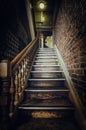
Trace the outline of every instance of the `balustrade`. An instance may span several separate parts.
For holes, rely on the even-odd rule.
[[[38,38],[35,39],[35,40],[28,44],[28,46],[21,51],[9,64],[10,65],[8,65],[8,61],[5,65],[4,59],[0,64],[0,73],[1,89],[0,96],[1,100],[0,98],[1,101],[3,97],[3,100],[0,104],[1,108],[7,108],[8,107],[8,108],[6,111],[7,114],[8,112],[8,116],[11,117],[13,116],[19,103],[22,101],[23,95],[24,90],[27,84],[27,80],[28,80],[31,68],[33,62],[34,56],[38,47]],[[4,87],[6,91],[5,90],[5,95],[4,92]],[[4,103],[3,101],[4,101],[5,97],[6,99]],[[9,107],[8,106],[8,102],[9,102]],[[5,114],[1,115],[4,116],[4,115]],[[6,67],[8,66],[9,66],[10,67]],[[4,69],[4,73],[3,71]],[[9,76],[8,74],[9,72]],[[9,101],[7,100],[9,99]],[[5,105],[3,104],[5,103]],[[6,103],[7,105],[6,107]]]

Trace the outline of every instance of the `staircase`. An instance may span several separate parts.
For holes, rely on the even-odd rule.
[[[36,117],[43,116],[43,114],[41,115],[44,109],[46,113],[50,111],[50,113],[54,111],[55,114],[57,114],[53,116],[57,117],[61,117],[68,116],[74,111],[74,109],[73,105],[69,99],[68,94],[69,96],[69,91],[67,87],[66,86],[66,82],[63,71],[61,68],[61,67],[55,52],[54,49],[44,48],[40,48],[37,52],[35,57],[31,72],[30,73],[30,77],[28,81],[28,85],[26,89],[25,90],[25,95],[23,103],[22,103],[20,107],[19,105],[19,109],[21,109],[34,110],[34,114],[32,114],[38,116]],[[40,113],[37,115],[38,111]],[[45,118],[47,115],[47,114],[45,114]],[[49,113],[48,115],[50,115]],[[52,117],[52,114],[51,115]]]
[[[67,87],[66,79],[65,79],[63,70],[62,69],[57,56],[54,49],[46,48],[39,48],[37,52],[35,57],[34,60],[30,74],[30,78],[28,80],[28,84],[26,90],[25,88],[24,96],[23,100],[19,107],[19,111],[25,112],[27,113],[26,115],[27,117],[30,113],[33,120],[34,118],[36,122],[38,119],[39,121],[38,125],[39,124],[41,124],[41,119],[53,119],[51,118],[58,119],[63,119],[64,121],[67,120],[66,124],[71,118],[72,120],[74,113],[74,107],[72,103],[69,98],[69,90]],[[73,129],[76,130],[76,128],[74,129],[73,126],[70,130]],[[68,130],[70,129],[64,128],[66,129],[61,129],[64,130]],[[29,127],[31,125],[27,126]],[[40,127],[42,126],[43,128],[42,124]],[[34,122],[33,125],[34,127]],[[32,129],[34,128],[30,128]],[[55,121],[54,122],[55,124]],[[37,125],[37,122],[36,123]],[[32,124],[31,126],[32,127]],[[62,125],[61,126],[62,128]],[[35,127],[34,129],[35,130]]]

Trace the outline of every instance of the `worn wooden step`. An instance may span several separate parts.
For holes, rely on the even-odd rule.
[[[44,51],[46,52],[42,51],[39,51],[35,54],[44,54],[48,55],[46,54],[55,55],[56,53],[52,51]]]
[[[58,59],[54,59],[50,58],[48,59],[37,59],[33,62],[54,62],[58,61]]]
[[[53,49],[38,49],[38,51],[56,51]]]
[[[50,71],[62,70],[60,66],[61,65],[33,65],[32,67],[32,71],[43,71],[52,70]]]
[[[74,109],[73,104],[70,102],[71,101],[65,98],[65,99],[60,98],[62,99],[51,99],[53,100],[49,99],[44,100],[42,99],[28,99],[21,104],[21,107],[28,107],[29,110],[29,107],[42,107],[45,108],[43,107],[47,108],[46,107],[50,109],[50,107],[54,109],[58,108],[56,109]],[[54,107],[55,107],[55,108],[54,108]]]
[[[37,58],[39,56],[56,56],[56,54],[48,54],[50,53],[46,54],[42,54],[38,53],[40,54],[36,53]]]
[[[39,62],[35,61],[37,62],[33,62],[33,65],[60,65],[58,61],[52,62]]]
[[[57,59],[57,57],[55,56],[37,56],[36,55],[35,60],[40,59],[44,60],[45,59]]]
[[[25,92],[69,92],[69,90],[67,89],[61,89],[61,86],[60,89],[56,89],[56,86],[54,89],[50,87],[51,88],[45,87],[46,88],[40,87],[32,87],[25,89]]]
[[[45,87],[41,86],[32,86],[30,87],[27,83],[27,89],[26,87],[25,91],[45,91],[43,92],[53,91],[54,93],[54,91],[58,92],[62,91],[60,92],[68,92],[70,90],[65,86],[67,85],[61,86],[52,86],[54,87],[48,86],[43,86]]]
[[[61,78],[63,79],[58,78],[60,79],[29,79],[28,82],[29,86],[43,86],[41,87],[46,86],[64,86],[64,83],[65,79]]]
[[[40,48],[37,50],[54,50],[54,48]]]
[[[63,78],[64,77],[63,72],[64,71],[31,71],[30,75],[32,79],[33,78]]]
[[[31,100],[34,99],[41,99],[48,100],[46,99],[52,100],[53,99],[57,100],[60,99],[64,99],[68,97],[69,93],[69,91],[25,91],[25,95],[24,100],[31,99]],[[52,103],[53,103],[53,102],[52,101]]]

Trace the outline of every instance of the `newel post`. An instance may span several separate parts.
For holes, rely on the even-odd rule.
[[[10,87],[11,83],[10,68],[10,62],[7,60],[2,60],[0,63],[0,118],[1,122],[0,120],[1,123],[0,124],[2,129],[7,130],[9,126],[9,114],[10,100],[11,100],[10,97]]]

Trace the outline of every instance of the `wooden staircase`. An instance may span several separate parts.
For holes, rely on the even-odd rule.
[[[31,111],[32,116],[36,118],[53,118],[51,117],[58,118],[72,118],[73,116],[74,111],[74,107],[72,103],[69,98],[69,94],[70,92],[68,88],[67,87],[66,79],[65,78],[64,73],[58,60],[58,58],[56,54],[54,49],[48,48],[39,48],[37,52],[33,62],[32,69],[30,73],[30,77],[28,80],[27,88],[25,89],[24,93],[24,97],[22,102],[19,106],[19,110],[23,111],[27,111],[27,113],[30,113]]]

